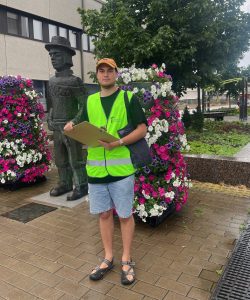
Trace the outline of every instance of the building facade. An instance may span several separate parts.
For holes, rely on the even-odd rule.
[[[88,71],[95,71],[95,62],[93,52],[94,46],[92,42],[92,37],[85,34],[82,29],[81,20],[76,8],[95,9],[99,10],[103,4],[103,0],[20,0],[0,0],[0,76],[7,75],[20,75],[24,77],[32,79],[35,87],[38,92],[42,93],[43,97],[41,100],[46,110],[47,106],[46,103],[47,83],[49,79],[55,72],[51,64],[49,55],[44,46],[50,41],[52,36],[59,35],[67,38],[71,42],[71,46],[76,49],[76,54],[73,58],[73,70],[75,75],[81,77],[84,83],[91,85],[93,81],[89,78]]]

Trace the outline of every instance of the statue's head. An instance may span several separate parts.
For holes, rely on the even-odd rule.
[[[50,58],[51,56],[51,61],[53,66],[56,71],[62,71],[68,69],[70,69],[73,65],[72,56],[76,54],[75,50],[71,47],[70,43],[66,38],[59,36],[56,36],[52,37],[51,43],[45,45],[45,47],[49,52]]]

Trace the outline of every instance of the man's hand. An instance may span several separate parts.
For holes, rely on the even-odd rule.
[[[69,131],[73,129],[73,125],[74,125],[72,121],[69,122],[65,124],[67,125],[64,126],[64,130],[67,131]]]
[[[120,146],[119,141],[112,142],[108,143],[100,140],[98,140],[99,144],[105,148],[107,150],[111,150],[116,147]]]

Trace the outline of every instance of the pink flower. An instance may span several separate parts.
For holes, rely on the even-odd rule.
[[[140,181],[143,182],[145,181],[145,176],[141,175],[139,178]]]
[[[152,64],[151,68],[152,67],[154,69],[156,69],[158,66],[156,64]]]
[[[171,180],[172,176],[171,177],[171,173],[168,172],[164,177],[165,180],[167,181]]]
[[[145,204],[146,201],[145,198],[140,197],[138,200],[139,203],[141,204]]]
[[[176,203],[176,208],[175,206],[176,211],[180,211],[182,207],[180,203]]]
[[[158,196],[158,193],[155,191],[152,192],[152,197],[155,198],[159,197]]]
[[[160,111],[156,111],[155,115],[157,115],[155,116],[159,118],[161,116],[161,112]]]
[[[134,192],[135,192],[139,191],[140,185],[139,184],[135,184],[134,187]]]
[[[177,133],[177,128],[176,124],[173,124],[169,126],[169,131],[175,133]]]
[[[169,156],[165,154],[162,154],[161,157],[161,159],[167,161],[169,158]]]
[[[169,204],[169,202],[170,204],[172,200],[170,199],[172,198],[167,197],[166,199],[165,197],[165,202]]]
[[[26,85],[29,87],[33,86],[32,85],[32,81],[29,79],[26,80]]]
[[[158,72],[158,76],[161,78],[164,78],[165,76],[163,72]]]
[[[166,149],[164,146],[160,146],[159,148],[159,152],[162,153],[163,153],[167,150]]]
[[[155,178],[155,176],[151,174],[152,175],[148,175],[150,176],[148,177],[150,181],[153,181]]]
[[[164,188],[159,187],[158,189],[160,197],[163,197],[164,196],[166,192],[165,192]]]

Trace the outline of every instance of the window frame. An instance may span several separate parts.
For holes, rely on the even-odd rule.
[[[80,37],[83,32],[83,30],[79,28],[73,27],[69,25],[54,21],[29,13],[22,11],[0,4],[0,33],[7,35],[18,37],[26,39],[33,40],[37,42],[48,43],[50,42],[49,37],[49,24],[56,26],[57,35],[59,35],[59,27],[66,28],[67,38],[69,41],[69,30],[76,32],[76,47],[72,46],[75,50],[81,50],[80,43]],[[18,15],[18,34],[13,34],[8,32],[7,16],[7,12],[9,12]],[[42,34],[43,38],[42,40],[34,38],[33,20],[36,20],[42,22]],[[28,37],[21,35],[21,17],[28,17],[28,25],[29,35]]]

